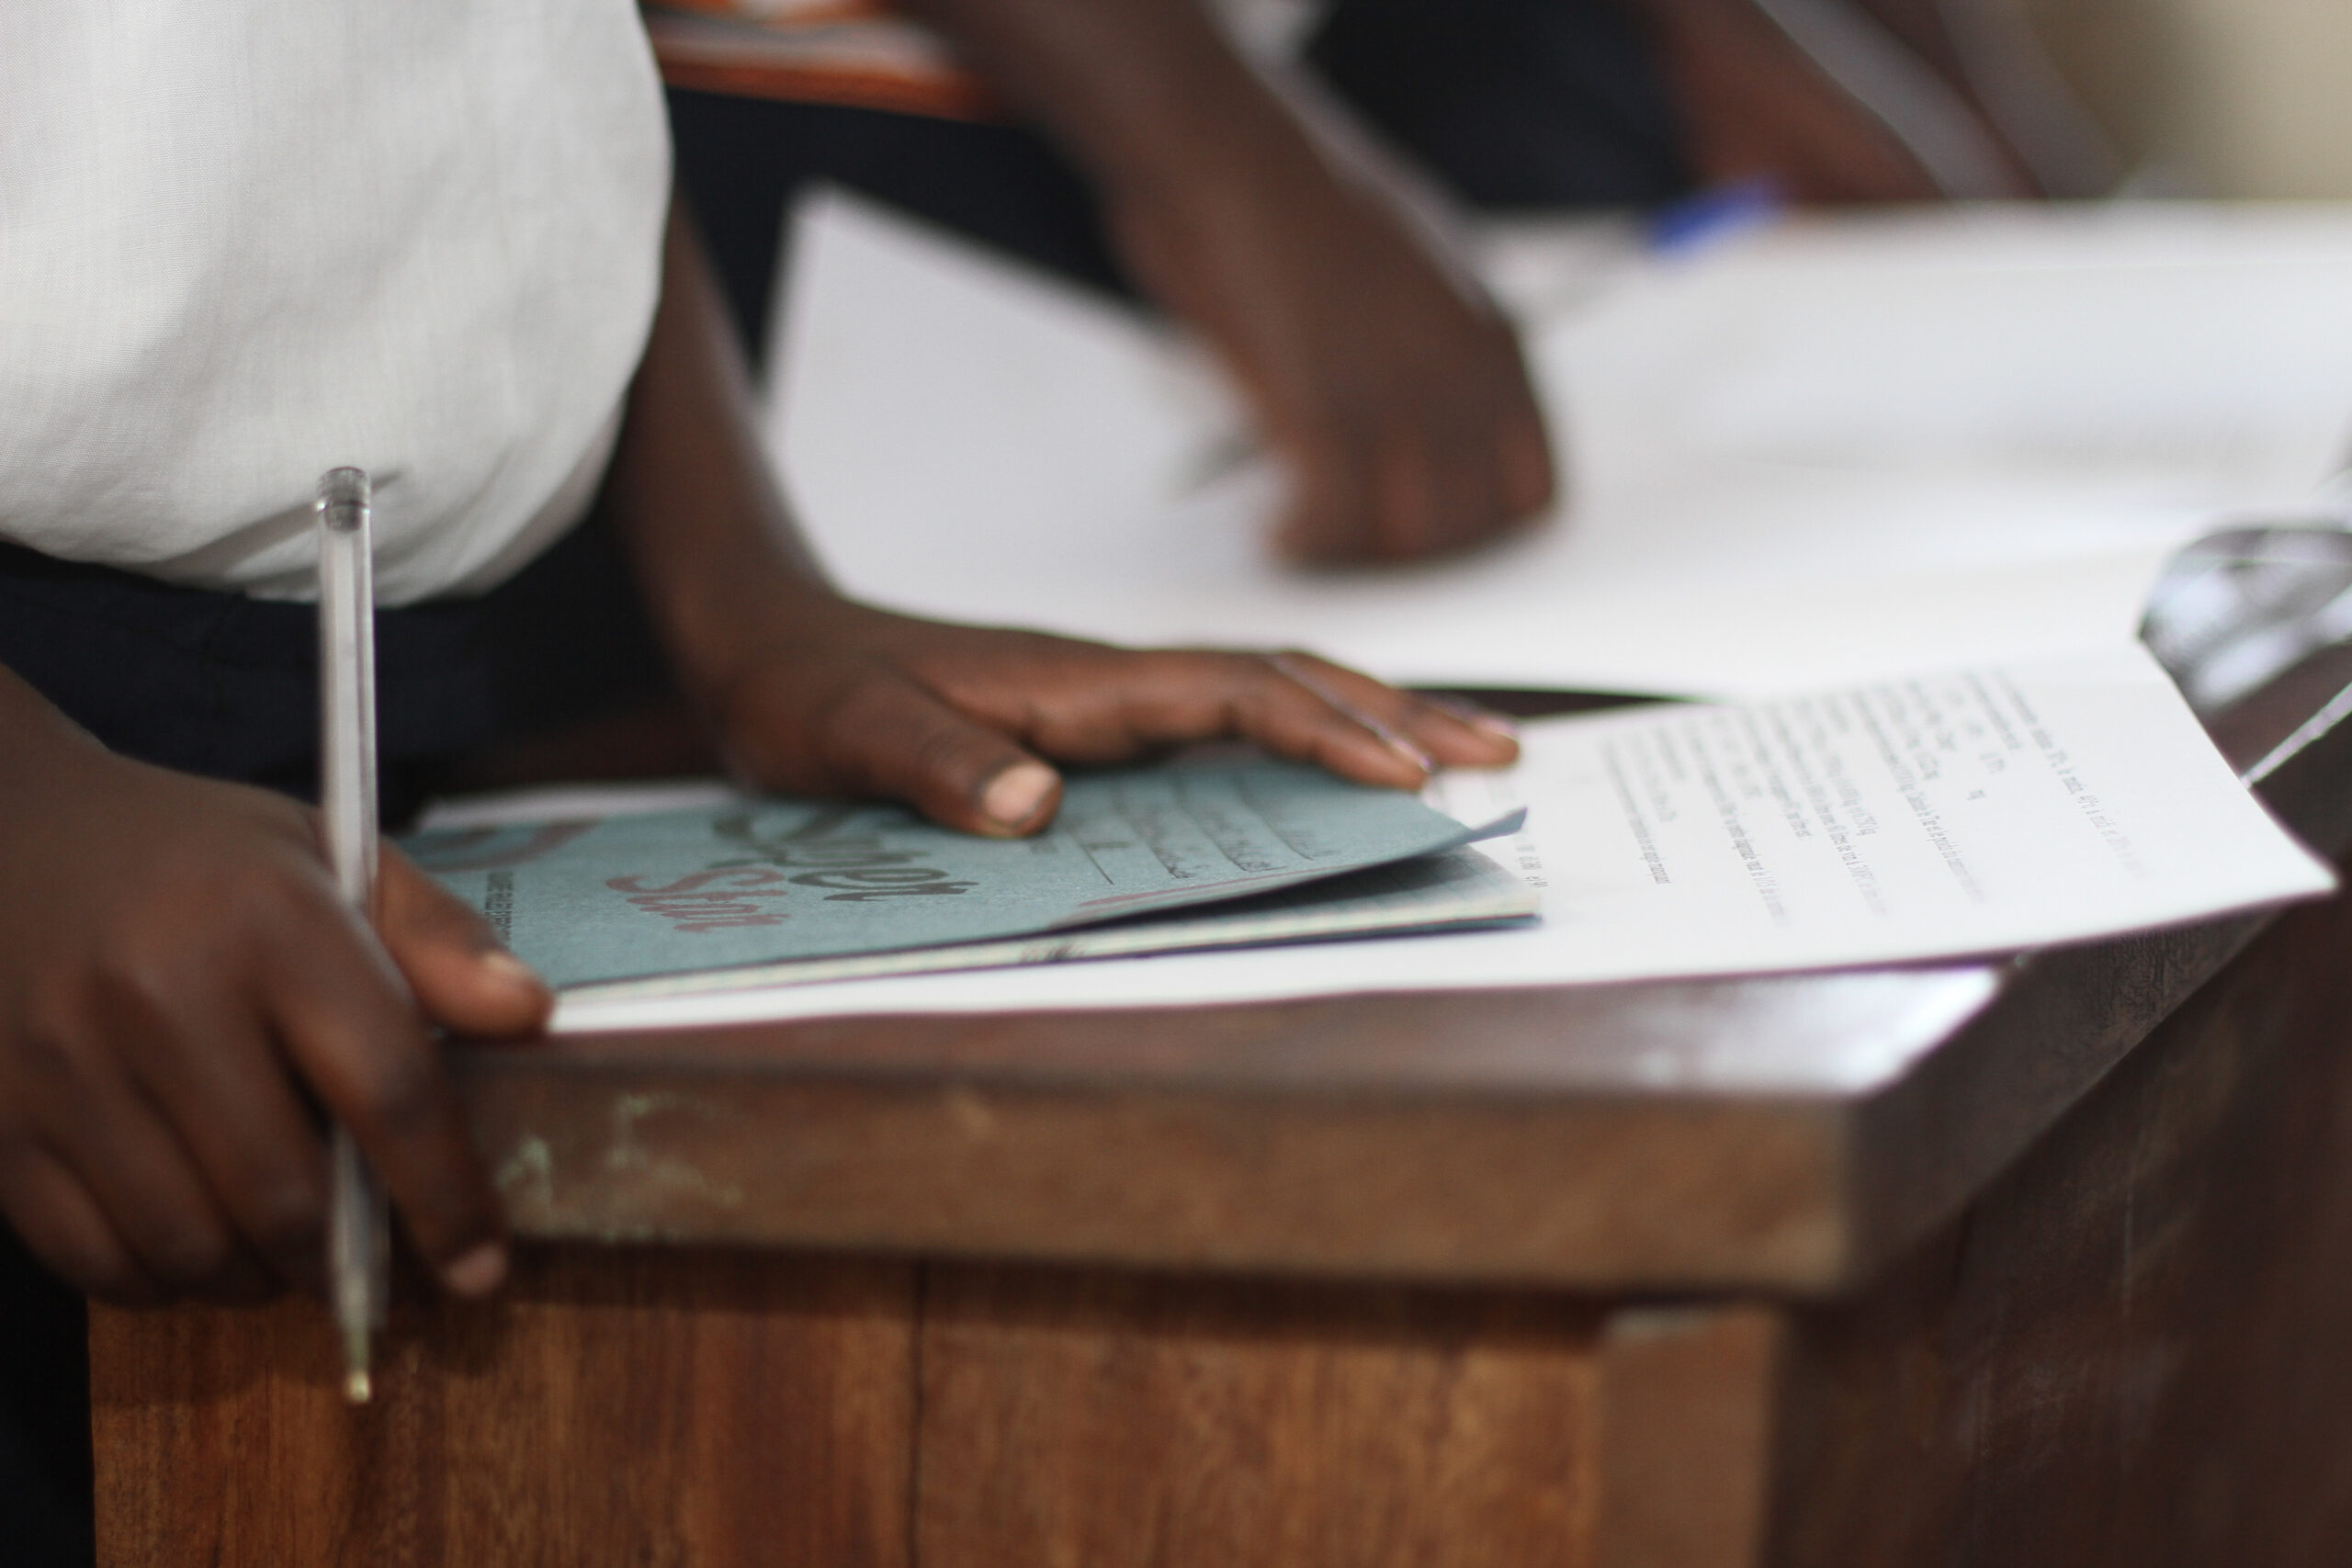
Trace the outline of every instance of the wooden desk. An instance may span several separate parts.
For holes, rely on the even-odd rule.
[[[1036,1568],[1822,1564],[2338,1564],[2352,1560],[2352,919],[2341,904],[1980,965],[1704,984],[1336,1000],[1166,1013],[816,1022],[464,1053],[459,1071],[526,1247],[503,1301],[458,1308],[406,1287],[373,1409],[341,1406],[332,1337],[316,1305],[93,1314],[101,1553],[120,1564],[780,1564]],[[2265,794],[2304,836],[2333,854],[2352,841],[2352,732],[2334,732],[2270,779]],[[2216,727],[2233,756],[2258,757],[2352,681],[2341,649],[2300,667]]]

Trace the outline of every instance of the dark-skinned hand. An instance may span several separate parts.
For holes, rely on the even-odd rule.
[[[1228,45],[1202,0],[909,0],[906,8],[941,28],[1000,93],[1038,120],[1095,179],[1119,250],[1144,289],[1204,335],[1249,395],[1262,433],[1291,471],[1293,502],[1274,542],[1289,558],[1310,562],[1405,560],[1468,548],[1531,520],[1548,506],[1555,484],[1544,425],[1512,328],[1467,282],[1457,283],[1388,201],[1323,150],[1286,104]]]
[[[705,699],[730,763],[748,784],[798,795],[903,799],[948,827],[998,837],[1035,832],[1052,819],[1061,785],[1052,763],[1101,764],[1125,761],[1181,742],[1232,738],[1365,784],[1411,789],[1426,782],[1431,765],[1498,766],[1514,760],[1518,748],[1504,720],[1404,693],[1310,655],[1129,650],[1062,637],[928,623],[832,599],[809,605]]]
[[[232,1298],[320,1283],[328,1185],[324,1115],[348,1125],[378,1171],[420,1258],[453,1292],[495,1290],[508,1258],[500,1207],[438,1055],[433,1026],[474,1037],[525,1036],[544,1026],[552,998],[471,911],[387,851],[373,933],[342,904],[322,858],[314,814],[267,792],[180,775],[108,753],[13,675],[0,673],[0,1209],[34,1254],[82,1290],[129,1303],[195,1293]],[[1187,740],[1238,737],[1368,784],[1413,788],[1434,764],[1499,765],[1517,753],[1507,728],[1302,655],[1129,651],[1045,636],[935,625],[869,609],[835,595],[797,545],[748,419],[748,389],[691,230],[672,223],[663,295],[606,489],[681,682],[749,783],[805,793],[905,798],[946,825],[1001,836],[1037,830],[1053,816],[1060,784],[1048,761],[1107,763]]]
[[[740,778],[752,786],[805,795],[902,798],[950,828],[998,835],[1033,832],[1049,820],[1059,795],[1051,762],[1109,763],[1187,741],[1238,738],[1374,785],[1419,787],[1431,765],[1501,765],[1517,754],[1507,726],[1489,716],[1464,715],[1306,655],[1129,650],[1057,637],[923,622],[847,601],[827,585],[798,539],[750,425],[748,389],[695,237],[681,219],[668,236],[668,283],[607,491],[683,692],[705,717]]]
[[[0,715],[12,755],[0,773],[0,812],[14,838],[0,863],[0,1210],[36,1255],[78,1289],[127,1303],[197,1295],[233,1300],[319,1284],[328,1182],[322,1111],[348,1124],[381,1176],[418,1255],[454,1292],[494,1290],[506,1268],[503,1220],[428,1025],[478,1037],[527,1035],[545,1022],[548,993],[496,943],[480,917],[387,849],[377,937],[344,908],[321,855],[315,814],[269,792],[179,775],[105,752],[0,671]],[[904,798],[948,826],[1001,837],[1042,829],[1059,802],[1059,776],[1047,762],[1115,762],[1185,740],[1235,737],[1367,784],[1414,788],[1435,765],[1500,765],[1517,754],[1503,721],[1406,694],[1308,655],[1129,651],[1066,638],[923,623],[816,594],[707,697],[719,734],[746,782],[800,794]]]
[[[551,1005],[544,987],[498,947],[481,919],[388,850],[381,876],[380,943],[342,904],[322,857],[313,813],[266,791],[196,779],[119,758],[74,731],[0,671],[0,820],[8,824],[0,865],[0,1209],[32,1252],[72,1284],[106,1299],[133,1303],[190,1294],[237,1299],[320,1284],[329,1172],[321,1110],[348,1124],[382,1179],[417,1252],[448,1289],[469,1296],[495,1289],[506,1268],[503,1219],[426,1021],[480,1036],[536,1032]]]
[[[1326,167],[1307,150],[1277,143],[1239,160],[1235,173],[1154,187],[1149,198],[1112,197],[1109,218],[1123,254],[1148,292],[1203,333],[1234,373],[1292,479],[1291,502],[1273,541],[1283,554],[1304,562],[1401,561],[1469,549],[1530,521],[1551,502],[1555,480],[1544,422],[1511,326],[1488,302],[1463,294],[1384,200]]]

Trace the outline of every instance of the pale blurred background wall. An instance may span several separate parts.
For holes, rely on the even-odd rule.
[[[2152,186],[2180,194],[2221,197],[2352,197],[2352,0],[2011,0],[2026,7],[2058,63],[2132,165],[2153,165]]]

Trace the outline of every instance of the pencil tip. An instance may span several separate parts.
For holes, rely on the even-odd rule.
[[[370,1402],[372,1395],[372,1384],[369,1373],[364,1370],[353,1370],[347,1373],[344,1390],[347,1402],[353,1404],[363,1404]]]

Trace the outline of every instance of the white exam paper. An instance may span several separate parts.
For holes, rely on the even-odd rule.
[[[1525,803],[1530,820],[1518,839],[1481,848],[1543,891],[1542,923],[1531,929],[1058,964],[635,1003],[560,1005],[556,1028],[570,1031],[682,1026],[815,1016],[1209,1005],[1317,995],[1554,985],[1840,967],[2006,952],[2152,928],[2328,892],[2333,873],[2284,832],[2235,778],[2145,650],[2131,646],[2049,666],[2007,665],[1739,705],[1649,706],[1530,724],[1515,769],[1445,775],[1435,802],[1467,818]]]
[[[1464,561],[1351,573],[1300,573],[1271,563],[1261,545],[1280,487],[1263,463],[1218,470],[1243,422],[1198,359],[1135,317],[845,197],[830,195],[804,209],[796,234],[770,439],[820,552],[853,592],[922,613],[1140,642],[1306,645],[1396,681],[1748,695],[1984,661],[2053,659],[2127,641],[2164,561],[2181,543],[2242,514],[2297,508],[2340,462],[2352,437],[2352,209],[2001,208],[1794,222],[1680,261],[1646,260],[1592,228],[1520,232],[1491,257],[1498,288],[1517,305],[1566,475],[1567,501],[1544,528]]]

